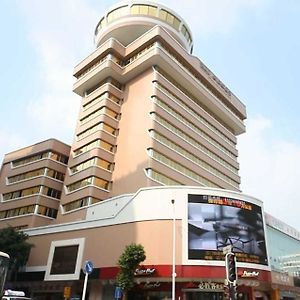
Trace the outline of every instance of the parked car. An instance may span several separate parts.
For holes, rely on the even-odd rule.
[[[25,297],[25,293],[22,291],[6,290],[5,289],[4,294],[2,297],[2,300],[32,300],[31,298],[27,297]]]

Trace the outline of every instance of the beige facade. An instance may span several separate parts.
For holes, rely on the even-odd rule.
[[[74,68],[75,81],[73,91],[82,97],[81,107],[68,167],[62,199],[62,213],[58,217],[59,223],[75,219],[84,219],[85,211],[78,213],[78,209],[117,195],[134,192],[141,187],[164,185],[190,185],[207,186],[239,191],[240,178],[238,174],[239,166],[237,161],[236,136],[244,132],[245,128],[243,122],[246,117],[245,107],[215,75],[197,58],[191,55],[192,47],[192,38],[188,27],[182,19],[173,12],[159,5],[136,2],[117,6],[104,15],[97,26],[95,34],[97,49]]]
[[[61,173],[60,180],[56,182],[46,176],[44,181],[51,181],[53,188],[59,191],[59,197],[48,207],[55,209],[55,217],[52,222],[67,222],[85,219],[86,209],[97,202],[119,195],[136,192],[139,188],[164,185],[186,185],[205,186],[239,191],[240,180],[236,136],[245,131],[244,120],[246,116],[245,106],[198,58],[192,55],[193,39],[187,24],[172,10],[157,4],[133,1],[116,6],[103,15],[96,28],[95,35],[96,50],[74,68],[74,92],[81,96],[82,100],[73,143],[70,151],[67,145],[63,150],[63,154],[69,157],[67,168],[61,165],[56,171]],[[27,173],[39,167],[34,164],[14,170],[9,167],[7,154],[4,161],[1,182],[2,200],[17,188],[23,189],[38,183],[41,177],[33,179]],[[8,177],[22,173],[26,177],[19,186],[7,184]],[[20,196],[17,205],[34,205],[34,198]],[[16,200],[1,204],[2,210],[15,208]],[[32,153],[27,154],[22,151],[16,151],[17,155],[26,157],[35,154],[34,148]],[[44,225],[52,221],[34,222],[30,226]],[[25,226],[26,222],[18,218],[18,224]]]
[[[55,139],[50,139],[7,154],[4,159],[1,170],[0,181],[1,200],[0,209],[0,227],[12,226],[18,228],[36,227],[51,224],[55,221],[59,207],[64,178],[66,171],[68,158],[70,150],[69,146]]]
[[[19,283],[31,288],[32,293],[35,298],[41,287],[41,278],[44,291],[51,287],[52,298],[58,287],[57,293],[62,294],[64,286],[71,286],[73,295],[82,292],[83,279],[81,270],[87,260],[92,261],[94,267],[93,276],[89,282],[89,299],[113,299],[116,276],[118,271],[117,262],[126,245],[135,243],[143,245],[147,258],[138,269],[134,279],[138,289],[137,294],[143,295],[145,300],[147,293],[156,293],[156,299],[163,299],[163,295],[170,296],[171,271],[173,256],[173,232],[176,237],[174,254],[176,267],[176,298],[189,299],[186,293],[194,292],[201,293],[212,290],[206,286],[210,281],[216,284],[214,292],[221,296],[225,277],[224,258],[219,243],[227,242],[227,238],[235,238],[238,231],[240,235],[237,243],[251,243],[251,247],[239,257],[238,270],[241,275],[238,281],[239,291],[248,297],[256,291],[262,293],[270,288],[270,270],[267,259],[264,219],[261,200],[236,192],[221,189],[177,186],[178,187],[154,187],[141,189],[135,194],[119,196],[96,203],[88,208],[85,219],[79,222],[62,223],[51,226],[29,229],[24,232],[30,235],[30,240],[35,246],[31,251],[25,274],[35,280]],[[205,207],[206,217],[214,211],[216,216],[221,202],[226,210],[235,212],[214,220],[205,220],[199,213],[199,207]],[[200,233],[196,249],[193,244],[194,232],[193,225],[195,221],[210,235]],[[243,226],[249,230],[228,229],[223,237],[217,226],[213,228],[212,223],[229,228]],[[69,251],[67,247],[76,247],[73,261],[66,255],[57,253]],[[236,220],[241,211],[246,214],[245,220]],[[197,289],[189,290],[192,281],[197,283]],[[72,263],[72,272],[65,271],[68,264]],[[194,256],[195,249],[200,256]],[[201,283],[204,287],[198,288]],[[212,210],[207,209],[208,204]],[[259,217],[260,222],[256,222]]]
[[[279,299],[285,277],[276,274],[271,278],[267,242],[265,238],[265,218],[261,201],[240,193],[240,182],[237,144],[237,136],[245,132],[246,107],[201,60],[192,55],[193,41],[190,29],[181,17],[164,6],[146,1],[133,1],[120,3],[106,12],[97,24],[94,37],[96,50],[74,67],[75,84],[72,90],[82,98],[73,144],[69,146],[52,139],[6,154],[2,165],[0,179],[0,228],[11,226],[24,229],[33,245],[25,272],[19,272],[15,288],[27,290],[36,300],[77,299],[82,295],[84,261],[91,260],[95,267],[89,280],[88,299],[113,299],[118,269],[117,262],[126,245],[133,243],[143,244],[147,258],[135,275],[135,286],[129,299],[170,299],[173,262],[176,267],[176,299],[223,299],[225,268],[223,248],[231,244],[237,254],[239,277],[237,281],[240,299]],[[299,291],[290,281],[288,291]],[[173,248],[173,235],[176,240]]]

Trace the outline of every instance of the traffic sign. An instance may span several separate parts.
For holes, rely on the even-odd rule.
[[[93,270],[93,265],[92,261],[88,260],[87,262],[86,260],[83,270],[85,274],[91,274]]]
[[[121,299],[122,297],[122,289],[120,287],[116,287],[115,290],[115,296],[114,294],[115,299]]]

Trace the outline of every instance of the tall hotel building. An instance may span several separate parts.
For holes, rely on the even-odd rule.
[[[71,151],[65,144],[59,153],[65,157],[58,171],[62,175],[49,175],[44,167],[45,162],[44,151],[40,149],[41,145],[49,146],[47,141],[6,155],[1,172],[1,183],[2,203],[0,207],[0,226],[10,224],[17,227],[45,225],[52,221],[58,223],[84,219],[87,211],[83,208],[108,198],[123,194],[136,192],[139,188],[163,185],[182,185],[211,187],[239,191],[240,179],[238,174],[239,166],[237,161],[236,136],[244,132],[245,128],[243,121],[246,117],[245,105],[196,57],[192,55],[193,43],[191,31],[183,19],[168,8],[154,3],[139,1],[133,1],[116,5],[102,17],[96,27],[94,40],[97,49],[74,68],[74,92],[82,97],[79,116]],[[46,193],[42,183],[37,184],[38,180],[55,182],[56,190],[53,203],[53,194],[47,195],[46,220],[42,222],[29,222],[11,217],[38,213],[40,206],[28,206],[26,199],[30,201],[29,205],[39,205],[39,199]]]
[[[89,299],[100,300],[114,299],[115,282],[118,269],[117,262],[125,246],[131,243],[143,244],[147,257],[135,275],[135,286],[128,298],[132,300],[151,299],[171,299],[171,276],[174,261],[176,265],[176,300],[204,300],[223,299],[225,268],[223,248],[231,244],[237,255],[239,300],[290,299],[291,293],[300,294],[300,281],[293,281],[293,277],[278,270],[271,272],[272,264],[284,253],[291,255],[299,248],[300,233],[296,232],[291,236],[271,230],[272,248],[273,257],[269,257],[265,217],[261,201],[240,192],[239,165],[237,159],[236,136],[245,132],[246,108],[229,89],[196,57],[192,55],[193,41],[190,29],[181,17],[164,6],[146,1],[122,2],[106,12],[96,26],[94,40],[97,49],[74,68],[74,92],[82,98],[74,139],[71,147],[53,138],[7,154],[4,159],[0,175],[0,229],[9,225],[25,230],[33,245],[25,271],[20,273],[15,287],[26,290],[35,300],[78,299],[83,287],[82,267],[87,259],[95,264],[88,286]]]
[[[229,89],[196,57],[192,55],[193,43],[191,31],[182,18],[166,7],[152,3],[138,2],[122,3],[107,12],[100,20],[96,27],[94,39],[97,49],[76,66],[74,72],[75,79],[74,92],[82,97],[80,112],[65,179],[61,202],[63,212],[70,212],[75,208],[85,206],[117,195],[135,192],[140,188],[161,185],[193,185],[219,188],[239,191],[240,178],[238,174],[239,166],[237,161],[236,136],[246,131],[243,122],[246,117],[245,107]],[[84,218],[84,210],[73,214],[62,214],[57,218],[61,221]]]

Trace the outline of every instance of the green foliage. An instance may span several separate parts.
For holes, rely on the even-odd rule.
[[[28,258],[30,250],[33,245],[27,242],[28,235],[11,227],[7,227],[0,230],[0,251],[8,253],[10,257],[10,270],[17,271],[19,267],[26,265]]]
[[[126,292],[130,290],[134,285],[134,273],[139,264],[145,260],[146,258],[145,252],[143,246],[139,244],[131,244],[127,246],[126,246],[124,251],[121,255],[118,261],[118,264],[120,268],[120,270],[117,276],[117,282],[118,286],[122,288],[122,290]]]

